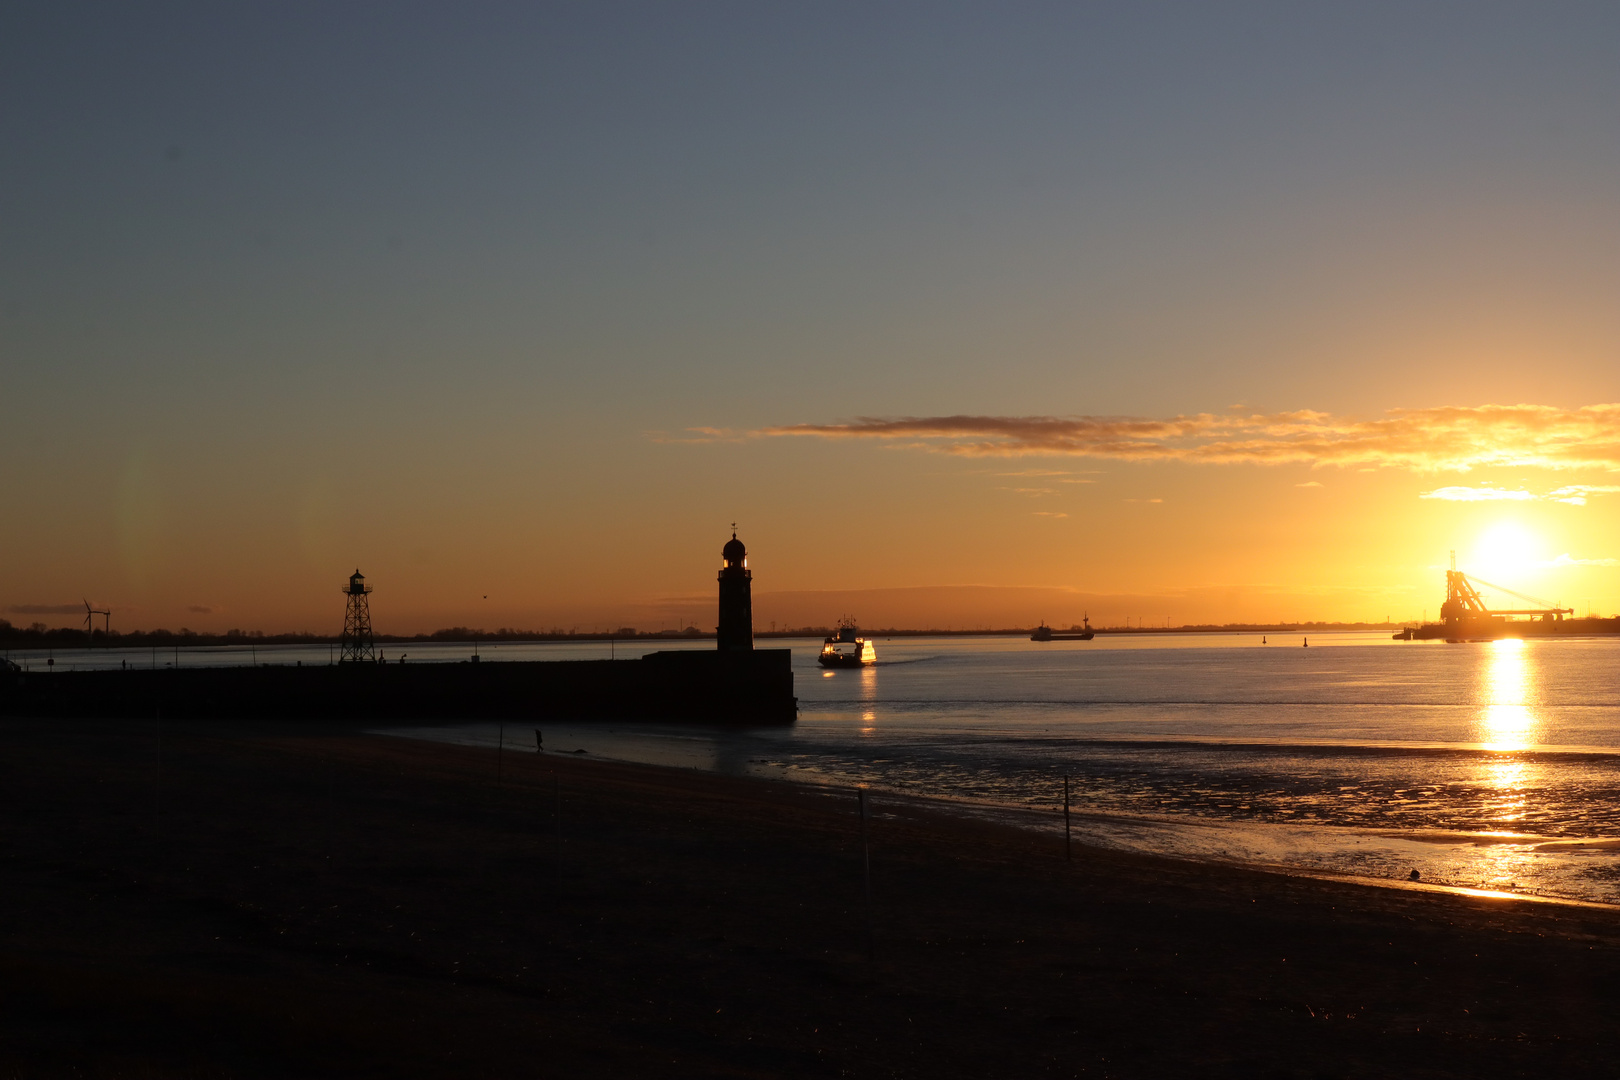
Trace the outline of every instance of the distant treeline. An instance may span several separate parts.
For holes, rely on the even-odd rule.
[[[0,618],[0,642],[12,647],[83,647],[88,643],[97,646],[130,648],[158,645],[308,644],[336,641],[337,637],[304,632],[267,635],[262,632],[233,629],[222,634],[197,632],[186,628],[175,631],[165,629],[106,632],[98,627],[89,635],[79,627],[47,628],[43,623],[35,622],[26,627],[15,626],[7,620]]]
[[[84,647],[133,648],[154,646],[297,645],[338,643],[341,635],[300,632],[269,634],[259,630],[232,629],[223,633],[201,632],[183,627],[177,631],[165,629],[123,631],[113,630],[110,634],[99,627],[88,635],[81,627],[49,628],[39,621],[22,628],[0,618],[0,642],[11,647]],[[464,627],[452,627],[411,635],[375,634],[374,641],[381,643],[436,641],[557,641],[638,638],[711,638],[715,635],[692,628],[643,632],[628,627],[610,631],[579,631],[570,629],[530,630],[503,627],[494,631]]]
[[[89,636],[79,627],[48,628],[38,621],[22,628],[0,618],[0,644],[13,648],[82,648],[86,646],[116,648],[192,646],[336,644],[340,635],[305,632],[269,634],[256,630],[231,629],[223,633],[198,632],[184,627],[177,631],[162,629],[106,632],[98,628]],[[505,627],[493,631],[456,626],[413,635],[376,634],[378,643],[488,641],[596,641],[636,639],[712,639],[715,635],[691,626],[678,630],[641,631],[629,626],[609,631],[580,631],[575,629],[525,630]],[[1294,631],[1366,631],[1387,629],[1391,623],[1310,622],[1261,624],[1255,623],[1203,624],[1172,627],[1096,627],[1098,634],[1225,633],[1280,633]],[[1030,634],[1034,628],[890,628],[862,630],[868,637],[973,636],[1013,636]],[[755,630],[757,638],[798,638],[827,636],[833,628],[825,626]]]

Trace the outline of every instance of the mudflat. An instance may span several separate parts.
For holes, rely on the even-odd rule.
[[[1620,911],[1379,888],[1076,848],[1067,862],[1058,820],[1041,832],[958,815],[921,801],[875,794],[864,843],[854,792],[531,753],[503,753],[299,725],[9,720],[0,725],[0,1076],[447,1076],[1366,1077],[1612,1075],[1620,1052]]]

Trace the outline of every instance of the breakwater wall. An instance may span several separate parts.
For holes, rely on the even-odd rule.
[[[473,719],[554,720],[626,719],[731,724],[791,724],[797,716],[789,649],[724,653],[706,650],[657,652],[635,660],[441,663],[140,669],[99,671],[0,673],[0,715],[43,717],[277,719],[383,722]]]

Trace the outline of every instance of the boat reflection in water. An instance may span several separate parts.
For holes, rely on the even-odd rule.
[[[859,667],[875,663],[875,651],[871,643],[860,637],[855,621],[847,618],[841,621],[835,632],[827,637],[819,657],[819,663],[826,667]]]

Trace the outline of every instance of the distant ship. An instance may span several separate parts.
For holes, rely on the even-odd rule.
[[[875,651],[871,643],[859,636],[858,628],[853,620],[847,618],[841,621],[835,632],[827,637],[819,657],[819,663],[826,667],[858,667],[875,663]]]
[[[1089,614],[1083,615],[1083,624],[1079,627],[1070,627],[1073,632],[1058,634],[1043,622],[1038,626],[1032,634],[1030,640],[1038,642],[1044,642],[1064,640],[1091,640],[1095,633],[1089,625]]]

